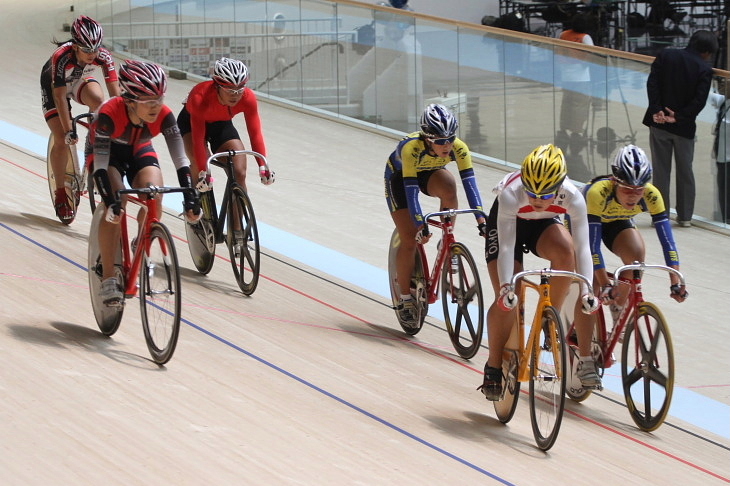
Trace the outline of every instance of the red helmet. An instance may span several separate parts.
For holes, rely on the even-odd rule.
[[[95,50],[101,46],[103,38],[103,34],[101,25],[90,17],[82,15],[75,20],[71,27],[71,36],[74,43],[82,47]]]
[[[152,96],[159,97],[165,95],[167,84],[167,78],[165,73],[161,67],[156,64],[149,62],[133,60],[128,60],[121,66],[119,76],[119,82],[123,90],[123,96],[129,99],[136,99],[143,96]]]

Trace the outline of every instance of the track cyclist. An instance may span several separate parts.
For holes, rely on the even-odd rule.
[[[397,309],[401,322],[416,324],[415,302],[410,291],[410,281],[414,268],[415,255],[417,243],[424,244],[431,238],[424,221],[419,200],[419,192],[439,199],[442,210],[459,208],[454,175],[445,167],[449,162],[456,161],[460,176],[470,207],[482,210],[482,203],[473,169],[471,155],[467,145],[456,136],[459,121],[444,105],[429,104],[420,118],[420,131],[409,134],[399,142],[387,161],[384,177],[386,200],[400,238],[400,244],[396,258],[397,278],[402,293]],[[477,220],[480,234],[484,235],[485,217],[478,216]]]
[[[233,117],[239,113],[243,113],[252,150],[266,156],[266,150],[256,96],[253,90],[246,86],[249,79],[248,67],[241,61],[225,57],[216,61],[212,73],[212,80],[201,82],[192,88],[177,118],[177,122],[183,139],[186,152],[191,162],[193,175],[197,175],[197,189],[202,192],[209,190],[211,182],[207,176],[207,160],[210,154],[219,152],[245,150],[244,144],[232,122]],[[246,176],[247,160],[245,155],[236,155],[234,159],[234,170],[236,182],[246,190]],[[272,184],[276,178],[274,172],[266,170],[262,160],[256,159],[260,168],[259,173],[261,182],[266,185]]]
[[[124,201],[117,199],[116,191],[124,188],[123,179],[124,175],[132,188],[163,185],[163,176],[151,139],[160,133],[164,135],[170,155],[177,170],[178,181],[181,187],[192,187],[191,173],[174,115],[169,107],[164,104],[163,99],[167,85],[167,79],[163,69],[154,63],[130,60],[120,67],[119,77],[122,90],[122,96],[108,100],[100,107],[90,130],[94,161],[94,178],[105,205],[96,208],[107,212],[99,227],[99,242],[103,272],[101,293],[102,301],[107,305],[117,305],[123,298],[121,287],[114,274],[114,260],[120,239],[120,228],[119,223],[124,215]],[[184,208],[187,221],[194,221],[200,218],[200,205],[197,197],[184,192]]]
[[[483,384],[479,388],[489,401],[499,400],[502,392],[502,372],[503,350],[509,338],[515,317],[514,312],[518,303],[516,297],[509,299],[509,282],[514,274],[523,270],[523,255],[528,251],[539,257],[550,261],[550,269],[576,271],[591,280],[593,271],[588,242],[588,227],[585,202],[581,193],[568,177],[563,151],[551,144],[536,147],[524,160],[520,170],[507,175],[493,190],[497,196],[490,211],[487,224],[486,259],[489,273],[495,294],[495,299],[487,313],[489,356],[485,367]],[[581,362],[578,375],[584,386],[594,388],[601,387],[601,381],[590,353],[592,322],[589,315],[598,309],[598,299],[588,292],[586,286],[581,284],[581,298],[576,301],[576,327],[578,334]],[[566,297],[571,281],[561,276],[551,280],[551,301],[558,311]],[[560,215],[569,215],[572,223],[572,234],[561,222]]]
[[[626,264],[645,261],[646,250],[644,241],[635,224],[633,217],[643,212],[649,212],[663,251],[666,265],[679,271],[679,259],[669,218],[660,192],[649,181],[652,175],[651,163],[643,150],[632,144],[619,149],[612,163],[612,175],[599,176],[590,181],[583,189],[586,201],[588,214],[590,245],[594,267],[595,288],[600,290],[600,297],[604,304],[609,304],[613,318],[617,318],[627,295],[620,295],[620,289],[614,289],[606,271],[604,259],[601,250],[602,242]],[[683,302],[688,294],[685,288],[680,286],[678,277],[670,273],[670,297],[679,302]]]
[[[88,107],[88,111],[95,111],[104,100],[104,94],[99,83],[93,76],[95,69],[101,66],[109,95],[113,97],[120,94],[117,74],[114,62],[109,51],[102,46],[103,34],[101,26],[94,20],[86,16],[80,16],[73,23],[70,29],[72,38],[66,42],[54,42],[58,47],[43,67],[40,79],[44,117],[54,139],[54,145],[48,163],[51,164],[56,183],[54,208],[57,216],[62,222],[71,222],[74,218],[72,206],[68,201],[68,197],[74,197],[65,188],[65,172],[67,145],[74,145],[77,141],[72,130],[71,100]]]

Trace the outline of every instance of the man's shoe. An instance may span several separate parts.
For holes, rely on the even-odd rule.
[[[111,277],[104,280],[102,283],[100,296],[104,305],[111,306],[119,305],[123,299],[123,294],[115,277]]]
[[[499,401],[502,395],[502,369],[491,367],[487,365],[484,371],[484,380],[482,385],[478,388],[485,396],[488,401]]]
[[[678,219],[677,223],[679,227],[687,228],[692,226],[691,221],[679,220]]]
[[[583,388],[589,390],[602,390],[602,381],[599,375],[598,375],[596,366],[593,360],[588,361],[580,360],[577,369],[577,375]]]

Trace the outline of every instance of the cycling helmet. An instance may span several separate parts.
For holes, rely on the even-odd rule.
[[[420,124],[421,132],[425,137],[442,138],[448,138],[454,135],[458,128],[458,122],[456,118],[445,106],[438,104],[430,104],[425,109],[421,117]]]
[[[132,60],[128,60],[121,67],[119,73],[119,82],[123,90],[123,97],[130,99],[136,99],[143,96],[152,96],[159,97],[165,95],[167,84],[167,78],[165,73],[161,67],[153,63],[142,61]]]
[[[82,15],[75,20],[70,28],[72,41],[76,44],[82,47],[96,50],[101,46],[103,38],[102,28],[99,23],[87,16]]]
[[[612,165],[613,176],[621,183],[632,186],[644,186],[650,179],[652,175],[652,169],[651,164],[644,151],[640,148],[634,145],[628,145],[620,149],[617,153]]]
[[[551,144],[547,144],[538,147],[525,158],[522,164],[521,173],[522,182],[526,190],[538,195],[545,195],[557,191],[563,182],[567,174],[567,170],[564,155],[561,149]]]
[[[239,89],[245,86],[249,79],[248,67],[241,61],[224,57],[215,62],[212,77],[216,84],[222,87],[234,89]]]

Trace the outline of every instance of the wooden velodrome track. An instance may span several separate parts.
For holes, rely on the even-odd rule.
[[[260,223],[263,250],[262,279],[252,298],[240,295],[225,257],[219,257],[207,278],[195,273],[173,199],[164,219],[175,236],[183,274],[183,327],[175,357],[163,368],[149,361],[141,330],[137,300],[129,302],[118,334],[108,339],[97,330],[88,296],[86,262],[90,210],[83,204],[78,219],[68,228],[55,220],[48,194],[44,156],[47,131],[40,109],[38,78],[40,68],[52,51],[49,38],[65,36],[59,29],[68,9],[43,0],[1,1],[0,140],[0,166],[4,175],[0,211],[0,392],[0,482],[10,485],[85,484],[544,484],[599,483],[708,485],[730,483],[730,382],[728,375],[730,298],[728,236],[694,227],[675,231],[691,298],[681,306],[668,298],[665,276],[645,277],[645,294],[663,308],[673,333],[677,368],[675,398],[667,422],[653,434],[643,433],[633,425],[618,387],[617,366],[607,371],[606,390],[579,404],[568,402],[561,432],[555,447],[545,454],[534,446],[525,394],[511,423],[500,425],[490,404],[476,390],[488,351],[485,347],[468,363],[453,353],[442,323],[433,317],[417,337],[408,339],[399,329],[387,298],[386,254],[392,224],[382,197],[382,167],[395,139],[262,102],[262,117],[276,183],[265,188],[251,175],[248,185]],[[479,239],[471,221],[463,219],[457,231],[478,258],[484,283],[488,282]],[[492,204],[490,190],[503,173],[481,166],[476,170],[485,204]],[[192,82],[172,80],[166,101],[176,111]],[[639,219],[653,261],[660,262],[662,255],[647,219]],[[167,181],[176,181],[163,142],[157,141]]]

